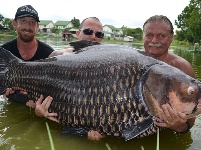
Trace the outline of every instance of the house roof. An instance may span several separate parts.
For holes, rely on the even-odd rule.
[[[107,34],[111,34],[115,35],[115,34],[111,32],[103,31],[103,33]]]
[[[72,28],[68,31],[78,31],[80,30],[76,28]]]
[[[71,22],[69,21],[57,21],[55,24],[55,26],[65,26],[69,24]]]
[[[113,26],[111,25],[105,25],[103,26],[107,26],[113,30],[117,29]]]
[[[40,20],[39,24],[42,25],[47,25],[51,22],[53,21],[51,20]]]
[[[118,28],[117,28],[112,25],[105,25],[103,26],[107,26],[114,31],[118,31],[122,29]]]

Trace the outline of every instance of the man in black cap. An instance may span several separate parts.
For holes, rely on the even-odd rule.
[[[40,23],[39,18],[37,11],[30,5],[24,5],[26,6],[22,6],[18,8],[15,16],[15,20],[18,18],[29,17],[27,16],[34,17],[38,23],[39,21]]]
[[[17,57],[21,59],[26,61],[30,61],[47,58],[50,54],[54,51],[53,48],[46,44],[36,39],[35,36],[39,28],[39,17],[37,11],[30,5],[26,5],[18,8],[16,14],[15,13],[15,18],[12,22],[13,25],[17,33],[17,38],[13,40],[2,45],[2,47],[8,50]]]
[[[21,59],[25,61],[32,61],[42,59],[44,59],[50,56],[53,56],[65,54],[70,52],[72,51],[68,49],[64,50],[60,50],[54,51],[54,49],[48,45],[42,42],[35,38],[35,36],[39,28],[39,23],[37,22],[40,22],[38,14],[36,10],[30,5],[26,5],[18,8],[14,19],[12,23],[17,33],[17,38],[2,45],[2,47],[6,49],[12,53],[12,54]],[[6,95],[12,94],[13,93],[12,89],[8,88],[5,94]],[[23,93],[22,90],[21,93]]]

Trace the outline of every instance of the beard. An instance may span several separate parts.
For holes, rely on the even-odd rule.
[[[18,32],[18,35],[21,40],[26,43],[31,42],[34,38],[34,36],[33,31],[29,30],[28,31],[26,30],[21,30],[21,32]],[[32,34],[28,34],[30,35],[24,33],[24,31],[30,32]]]

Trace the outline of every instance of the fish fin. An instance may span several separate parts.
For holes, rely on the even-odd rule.
[[[2,47],[0,47],[0,94],[4,94],[6,90],[7,86],[6,88],[6,75],[5,75],[8,70],[8,63],[12,62],[14,60],[18,60],[16,61],[20,60],[11,53]]]
[[[153,123],[153,121],[152,116],[149,116],[148,118],[141,122],[139,122],[135,125],[128,128],[122,131],[123,135],[125,139],[125,141],[127,141],[136,137],[147,130]]]
[[[80,127],[72,127],[68,126],[70,127],[64,127],[62,130],[62,134],[66,134],[70,135],[68,134],[73,135],[77,135],[81,136],[86,135],[88,134],[88,130],[85,129]]]
[[[73,52],[76,53],[77,53],[84,51],[80,49],[90,46],[102,44],[100,42],[85,40],[75,40],[77,41],[73,41],[68,44],[74,48]]]
[[[27,103],[25,102],[29,101],[29,97],[28,99],[27,94],[23,94],[19,92],[21,91],[17,90],[15,90],[14,93],[8,95],[7,98],[9,98],[9,100],[18,102],[23,103]]]

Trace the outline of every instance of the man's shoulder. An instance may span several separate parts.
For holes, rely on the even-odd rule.
[[[7,50],[9,51],[13,51],[12,52],[17,50],[17,39],[14,39],[10,41],[5,43],[2,45],[0,46]]]
[[[177,55],[173,54],[174,55],[173,60],[176,64],[189,65],[191,66],[189,62],[185,59]]]
[[[7,42],[1,45],[3,48],[9,47],[15,45],[17,45],[17,39],[13,39],[13,40]]]
[[[173,54],[173,58],[171,63],[169,64],[181,70],[187,74],[194,77],[195,75],[193,69],[191,65],[188,61],[181,57],[177,55]]]
[[[37,39],[38,45],[38,47],[44,50],[54,51],[54,49],[49,45]]]

